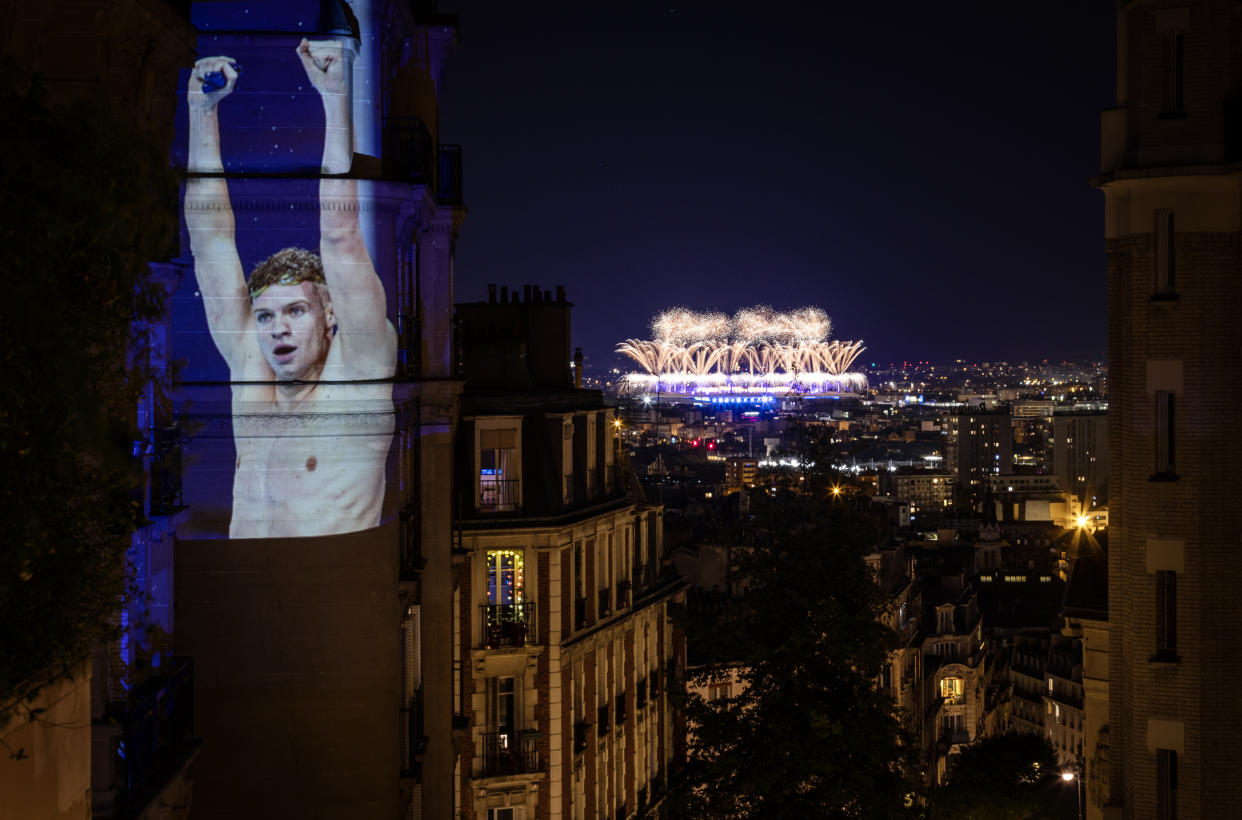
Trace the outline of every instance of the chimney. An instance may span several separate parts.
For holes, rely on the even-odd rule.
[[[487,286],[488,292],[488,300],[489,304],[496,304],[497,288],[496,284],[490,284]]]
[[[582,379],[583,355],[581,347],[576,347],[574,355],[574,374],[575,386],[578,390],[582,388]]]
[[[523,301],[528,304],[532,301],[532,286],[528,284],[524,286],[523,297]]]
[[[558,285],[556,288],[556,301],[559,303],[564,303],[566,300],[565,289],[563,285]]]
[[[508,286],[501,286],[500,291],[500,302],[503,304],[509,301]]]

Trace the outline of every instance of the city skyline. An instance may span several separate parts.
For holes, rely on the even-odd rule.
[[[489,284],[564,286],[577,307],[573,341],[584,349],[588,369],[608,370],[618,342],[643,335],[651,314],[672,304],[707,312],[763,302],[779,310],[821,305],[842,337],[868,339],[863,365],[909,360],[1102,360],[1105,346],[1104,253],[1098,230],[1102,197],[1088,182],[1099,170],[1099,114],[1113,103],[1115,15],[1109,4],[1023,9],[1023,16],[982,3],[954,15],[912,4],[876,9],[784,8],[761,17],[735,3],[587,7],[555,1],[532,8],[459,0],[444,9],[462,15],[461,40],[445,71],[444,141],[463,144],[468,213],[458,245],[455,299],[481,301]]]

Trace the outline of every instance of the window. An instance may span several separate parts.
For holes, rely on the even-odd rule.
[[[947,677],[940,680],[940,695],[949,704],[959,704],[964,702],[964,683],[963,679],[954,677]]]
[[[511,677],[499,677],[495,683],[495,698],[493,708],[493,726],[496,732],[507,736],[512,734],[516,727],[516,707],[515,679]]]
[[[533,635],[534,604],[525,601],[524,586],[524,564],[522,552],[517,550],[489,550],[487,554],[487,603],[483,605],[484,621],[483,641],[485,647],[492,648],[504,646],[524,646]]]
[[[488,603],[494,605],[506,605],[521,604],[524,599],[524,560],[520,550],[489,550],[487,554],[487,577]]]
[[[1156,392],[1155,425],[1156,453],[1156,474],[1167,476],[1175,473],[1175,396],[1172,391],[1160,390]]]
[[[1155,240],[1154,245],[1156,280],[1155,287],[1156,294],[1172,294],[1176,287],[1176,264],[1174,211],[1165,209],[1157,209],[1155,213]]]
[[[1176,610],[1177,605],[1176,584],[1176,572],[1168,570],[1160,570],[1155,573],[1157,586],[1156,607],[1156,648],[1157,654],[1173,655],[1177,649]]]
[[[1166,106],[1165,115],[1184,115],[1184,33],[1180,30],[1167,32],[1165,42],[1165,64],[1166,84],[1165,97]]]
[[[525,807],[504,807],[500,808],[489,808],[487,811],[487,820],[524,820],[525,815],[524,811]]]
[[[1157,820],[1176,820],[1177,814],[1177,752],[1170,749],[1157,749]]]
[[[517,509],[520,498],[520,488],[518,462],[516,451],[517,431],[511,430],[480,430],[479,434],[478,491],[478,506],[481,511],[511,511]]]

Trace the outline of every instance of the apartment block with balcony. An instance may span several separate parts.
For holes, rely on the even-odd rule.
[[[982,736],[988,717],[989,703],[985,696],[990,680],[990,668],[984,646],[982,621],[975,590],[962,574],[944,574],[924,578],[923,593],[922,663],[924,675],[925,723],[924,738],[931,743],[924,749],[929,776],[935,784],[943,781],[949,755]]]
[[[1082,642],[1069,637],[1054,635],[1049,649],[1045,671],[1044,711],[1045,734],[1057,753],[1061,765],[1074,765],[1083,753],[1083,740],[1085,723],[1082,656]]]
[[[564,295],[529,286],[521,293],[492,288],[487,302],[457,305],[464,386],[457,435],[455,486],[459,538],[454,596],[454,685],[458,756],[455,802],[460,816],[474,819],[641,816],[659,804],[681,745],[666,690],[671,673],[685,660],[668,618],[668,604],[684,595],[682,581],[664,568],[663,509],[627,492],[617,455],[615,415],[598,391],[579,389],[569,365],[569,305]]]

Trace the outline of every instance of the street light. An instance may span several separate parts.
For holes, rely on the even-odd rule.
[[[1084,806],[1082,788],[1082,779],[1083,763],[1081,756],[1074,762],[1074,768],[1062,772],[1061,777],[1064,782],[1076,781],[1077,812],[1078,820],[1084,820]]]

